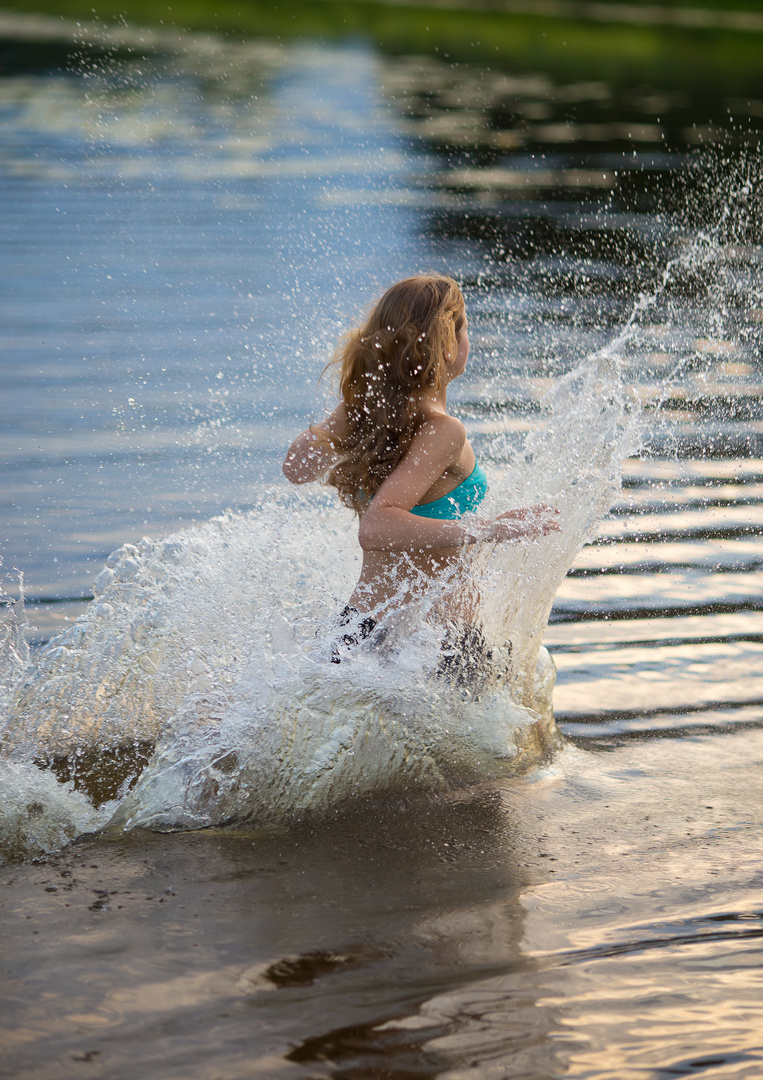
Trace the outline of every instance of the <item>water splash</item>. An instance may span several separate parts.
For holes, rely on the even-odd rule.
[[[512,641],[511,692],[516,701],[530,704],[533,699],[533,674],[556,591],[581,547],[595,538],[598,526],[621,491],[621,461],[639,450],[644,432],[639,399],[623,379],[621,359],[622,339],[592,356],[559,380],[543,402],[549,419],[529,434],[521,451],[512,458],[509,466],[491,474],[491,499],[485,512],[499,512],[501,508],[546,503],[559,508],[562,531],[555,539],[477,554],[474,567],[482,600],[482,617],[491,640],[509,633]]]
[[[326,601],[326,586],[346,595],[349,588],[346,550],[352,539],[342,515],[276,498],[248,515],[227,515],[159,543],[124,546],[110,558],[95,587],[96,597],[83,617],[44,648],[15,693],[3,728],[3,752],[13,763],[50,765],[88,789],[96,803],[123,798],[117,820],[128,825],[195,826],[236,818],[273,820],[357,794],[404,783],[441,784],[450,778],[483,775],[492,762],[513,763],[525,748],[548,738],[537,714],[500,693],[480,697],[427,676],[440,642],[428,625],[403,620],[379,650],[369,647],[338,667],[330,662],[329,639],[335,603]],[[113,768],[101,781],[77,774],[96,765],[104,753],[155,745],[157,751],[134,791],[126,798],[140,755],[122,753],[123,775],[116,790]],[[551,706],[548,663],[539,673],[538,698]],[[301,536],[317,538],[306,554]]]
[[[272,492],[250,514],[227,514],[163,540],[124,546],[113,554],[95,584],[95,598],[81,618],[18,670],[5,711],[1,745],[7,765],[44,788],[34,799],[37,817],[62,819],[61,800],[71,803],[66,825],[52,830],[53,840],[105,823],[158,828],[197,827],[236,819],[266,823],[325,810],[353,797],[400,786],[439,787],[512,772],[536,764],[556,741],[551,708],[553,665],[539,644],[556,588],[580,546],[591,537],[619,487],[619,461],[635,447],[638,419],[633,399],[622,384],[615,357],[598,354],[560,382],[548,402],[549,419],[507,471],[494,470],[492,498],[496,508],[544,499],[560,506],[564,530],[535,543],[498,545],[466,561],[459,571],[480,588],[485,629],[492,658],[475,683],[435,675],[443,636],[428,618],[438,601],[434,593],[389,622],[383,641],[371,639],[339,665],[330,662],[337,610],[352,588],[357,565],[353,521],[324,495]],[[8,812],[16,847],[26,797],[23,783]],[[30,828],[30,844],[43,843]]]
[[[0,655],[2,662],[0,669],[0,716],[5,716],[15,696],[19,684],[23,678],[30,661],[30,653],[26,638],[27,621],[24,603],[25,595],[23,574],[19,574],[19,596],[17,600],[8,596],[0,585]]]

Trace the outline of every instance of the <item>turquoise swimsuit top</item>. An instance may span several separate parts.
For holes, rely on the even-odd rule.
[[[473,511],[479,506],[484,499],[488,489],[487,477],[481,466],[477,462],[472,473],[447,495],[431,502],[414,506],[410,512],[415,515],[428,518],[453,520],[461,518],[463,514]]]

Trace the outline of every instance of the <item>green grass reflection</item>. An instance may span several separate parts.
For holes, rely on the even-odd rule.
[[[471,61],[519,70],[552,70],[558,79],[599,78],[617,82],[640,79],[668,86],[721,86],[727,91],[754,95],[763,85],[763,69],[759,63],[763,41],[763,4],[758,0],[734,0],[731,12],[727,5],[700,0],[685,3],[589,4],[556,4],[554,10],[569,11],[570,17],[545,17],[541,3],[532,14],[518,10],[532,5],[510,0],[501,5],[465,3],[461,9],[429,3],[421,6],[375,0],[184,0],[62,0],[0,0],[0,10],[42,14],[81,20],[171,26],[188,30],[292,39],[300,36],[328,40],[363,39],[390,53],[431,53],[460,64]]]

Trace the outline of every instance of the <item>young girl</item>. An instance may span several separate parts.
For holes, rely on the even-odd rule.
[[[464,371],[469,353],[468,325],[463,297],[455,281],[442,275],[421,275],[402,280],[386,291],[361,328],[350,333],[334,361],[340,368],[340,404],[327,419],[308,428],[293,441],[282,468],[290,482],[300,484],[325,478],[359,517],[359,540],[363,553],[362,573],[339,624],[354,627],[355,633],[344,638],[350,645],[369,635],[384,616],[421,595],[433,579],[449,579],[462,556],[465,545],[538,538],[558,529],[554,509],[543,505],[508,511],[489,521],[473,515],[487,492],[487,479],[467,439],[463,424],[447,412],[447,388]],[[461,595],[461,611],[449,614],[464,627],[476,625],[472,601]]]

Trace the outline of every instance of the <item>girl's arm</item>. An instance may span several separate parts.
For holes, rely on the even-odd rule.
[[[359,529],[359,543],[363,550],[392,551],[414,549],[418,550],[461,546],[469,541],[466,527],[460,523],[423,518],[410,513],[411,509],[461,454],[467,438],[463,425],[453,417],[442,415],[425,421],[416,432],[404,457],[380,486],[361,518]]]
[[[492,521],[471,518],[463,522],[432,519],[411,514],[410,510],[443,474],[447,468],[458,460],[466,442],[466,434],[462,424],[455,418],[445,415],[426,421],[415,435],[405,456],[392,473],[382,484],[362,516],[359,529],[359,542],[363,550],[393,551],[418,550],[458,547],[483,541],[498,541],[538,537],[560,528],[554,518],[557,511],[545,506],[533,507],[525,511],[511,511]]]
[[[335,446],[347,432],[345,405],[341,403],[326,420],[312,425],[295,439],[291,445],[282,466],[284,475],[291,483],[302,484],[318,480],[335,464],[339,456]]]

